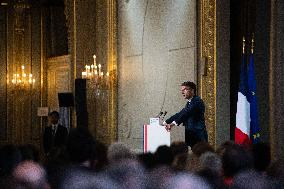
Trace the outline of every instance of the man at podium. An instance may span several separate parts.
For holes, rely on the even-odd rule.
[[[180,111],[172,116],[163,123],[167,131],[170,131],[173,126],[179,126],[182,122],[185,127],[185,141],[191,148],[197,143],[203,141],[208,141],[208,137],[205,124],[204,111],[205,113],[205,106],[203,101],[200,97],[196,95],[196,86],[193,82],[189,81],[188,81],[181,83],[181,92],[183,96],[187,101],[186,106]]]

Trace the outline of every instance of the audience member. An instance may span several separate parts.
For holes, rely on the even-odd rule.
[[[48,189],[50,188],[47,182],[46,173],[43,167],[39,165],[39,164],[32,161],[23,161],[15,168],[12,175],[16,182],[17,183],[21,183],[22,186],[25,186],[25,188],[34,189]]]
[[[222,161],[220,157],[216,153],[210,152],[206,152],[201,155],[199,159],[200,164],[200,168],[201,170],[205,169],[209,169],[210,170],[216,174],[221,175],[222,173]]]
[[[96,157],[94,162],[92,166],[92,169],[98,172],[99,171],[101,171],[105,169],[108,164],[107,152],[108,150],[107,146],[100,142],[101,141],[96,140],[95,149],[95,155]]]
[[[203,153],[208,152],[214,152],[214,148],[207,142],[198,142],[200,143],[196,143],[193,147],[192,150],[193,154],[194,154],[198,157],[200,157]]]
[[[171,166],[172,163],[174,158],[172,153],[171,148],[165,145],[161,145],[163,146],[159,146],[154,154],[156,162],[158,166],[165,166],[163,165]]]
[[[186,169],[189,167],[191,158],[192,158],[192,154],[184,153],[176,155],[174,159],[172,164],[172,168],[176,171],[183,171],[188,170],[190,169]]]
[[[81,169],[86,169],[88,170],[92,168],[96,158],[95,145],[95,141],[93,137],[86,128],[76,127],[78,128],[71,129],[66,144],[66,148],[58,148],[59,151],[56,152],[52,158],[50,158],[46,165],[48,175],[48,179],[50,184],[53,189],[57,189],[60,182],[61,182],[62,176],[66,169],[70,167],[77,167]]]
[[[232,146],[235,145],[234,141],[227,141],[223,143],[217,148],[216,153],[222,157],[223,155],[223,154],[227,148]]]
[[[211,186],[212,188],[217,189],[221,189],[225,187],[224,184],[222,176],[222,162],[220,156],[215,153],[211,152],[205,152],[200,156],[199,161],[200,165],[200,169],[197,173],[198,175],[207,180],[207,181]]]
[[[19,148],[19,149],[21,152],[22,157],[22,161],[28,160],[32,160],[33,161],[38,162],[40,158],[39,157],[39,151],[34,145],[30,144],[25,144],[27,145],[21,145]]]
[[[5,176],[9,176],[14,168],[22,161],[22,158],[20,150],[15,145],[9,144],[11,145],[6,145],[1,148],[0,151],[0,175],[1,177]]]
[[[132,152],[125,144],[120,142],[116,142],[116,143],[111,144],[108,149],[107,156],[108,159],[110,163],[113,163],[121,161],[127,159],[134,159],[135,157],[135,156]]]
[[[272,183],[270,182],[269,181],[266,176],[257,172],[252,170],[248,170],[248,171],[241,172],[235,176],[232,184],[230,188],[233,189],[272,189],[273,187]]]
[[[96,157],[95,151],[96,152],[95,140],[91,134],[86,128],[79,127],[71,130],[68,138],[66,147],[69,159],[72,163],[82,166],[89,167],[90,169]]]
[[[81,167],[70,167],[72,168],[68,168],[64,171],[60,180],[61,181],[59,184],[58,189],[119,189],[121,185],[116,185],[111,179],[106,176],[100,176],[96,175],[89,170],[80,168]]]
[[[195,144],[192,149],[192,154],[189,161],[186,169],[192,171],[192,172],[196,172],[200,170],[200,165],[199,158],[203,153],[208,152],[214,152],[214,150],[212,146],[209,143],[205,142],[200,142],[196,144]]]
[[[172,169],[168,166],[161,166],[154,168],[152,171],[147,173],[146,182],[146,188],[149,189],[164,189],[167,185],[169,179],[175,174]]]
[[[183,154],[187,154],[188,152],[188,147],[186,143],[182,141],[174,141],[176,142],[172,142],[170,146],[170,147],[172,151],[173,156],[175,157],[176,155]]]
[[[156,164],[156,162],[154,154],[150,152],[146,152],[148,153],[142,153],[138,155],[138,159],[141,164],[148,170],[153,170],[151,169],[155,168]]]
[[[65,148],[61,147],[56,149],[48,159],[45,169],[37,162],[39,160],[37,151],[35,147],[31,145],[23,145],[19,147],[12,145],[6,145],[0,149],[0,188],[13,189],[84,189],[90,188],[94,189],[99,188],[105,189],[110,188],[124,189],[129,188],[163,189],[164,188],[172,189],[179,188],[222,189],[226,188],[239,189],[250,189],[255,188],[266,189],[270,188],[275,189],[284,188],[284,161],[280,160],[273,162],[269,167],[270,161],[270,147],[263,143],[253,145],[251,149],[238,145],[234,144],[230,141],[223,143],[215,153],[213,148],[207,142],[200,142],[193,146],[192,153],[188,151],[187,145],[183,142],[173,142],[170,147],[163,145],[158,147],[155,153],[144,153],[136,156],[126,145],[120,142],[114,143],[107,148],[104,144],[96,141],[87,128],[79,127],[71,130]]]
[[[229,146],[226,148],[222,157],[222,164],[224,176],[224,181],[226,185],[230,185],[232,183],[233,179],[234,176],[240,172],[243,171],[253,168],[253,158],[250,152],[245,149],[242,146],[238,145],[234,144],[236,145]]]
[[[168,189],[211,189],[210,185],[205,180],[198,176],[192,174],[180,173],[176,175],[171,177],[167,182],[165,188]]]
[[[256,143],[258,144],[253,144],[252,149],[253,156],[254,160],[254,166],[255,170],[262,172],[266,171],[266,170],[270,164],[271,159],[270,154],[270,148],[267,144],[263,143]]]
[[[145,188],[145,178],[144,169],[142,165],[136,160],[130,159],[124,159],[124,161],[121,160],[123,159],[118,159],[121,161],[117,162],[113,162],[106,170],[105,173],[106,177],[108,177],[115,182],[117,186],[121,186],[123,188],[130,188],[128,189],[135,188],[140,189]]]

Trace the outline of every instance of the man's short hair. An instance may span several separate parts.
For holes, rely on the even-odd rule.
[[[189,87],[194,90],[195,95],[196,93],[196,84],[190,81],[186,81],[182,83],[181,86],[185,86]]]
[[[53,116],[57,118],[58,120],[59,118],[60,117],[58,112],[57,111],[53,111],[49,113],[49,116]]]

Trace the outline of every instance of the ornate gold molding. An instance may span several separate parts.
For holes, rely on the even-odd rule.
[[[216,145],[216,2],[209,0],[202,0],[200,6],[200,19],[199,17],[200,23],[200,57],[205,58],[206,62],[205,70],[206,74],[203,75],[199,74],[200,88],[200,92],[201,96],[205,103],[206,107],[206,114],[205,116],[208,133],[209,139],[210,144],[214,146]]]
[[[116,40],[117,42],[116,36],[117,38],[116,23],[117,20],[116,15],[116,0],[108,0],[107,10],[108,24],[108,56],[107,61],[108,69],[110,73],[111,79],[109,99],[108,118],[109,127],[110,141],[111,143],[115,141],[116,141],[117,137],[117,44]]]

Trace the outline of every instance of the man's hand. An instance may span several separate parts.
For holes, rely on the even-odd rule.
[[[175,125],[171,124],[167,124],[166,123],[165,128],[169,133],[171,130],[171,128]]]

